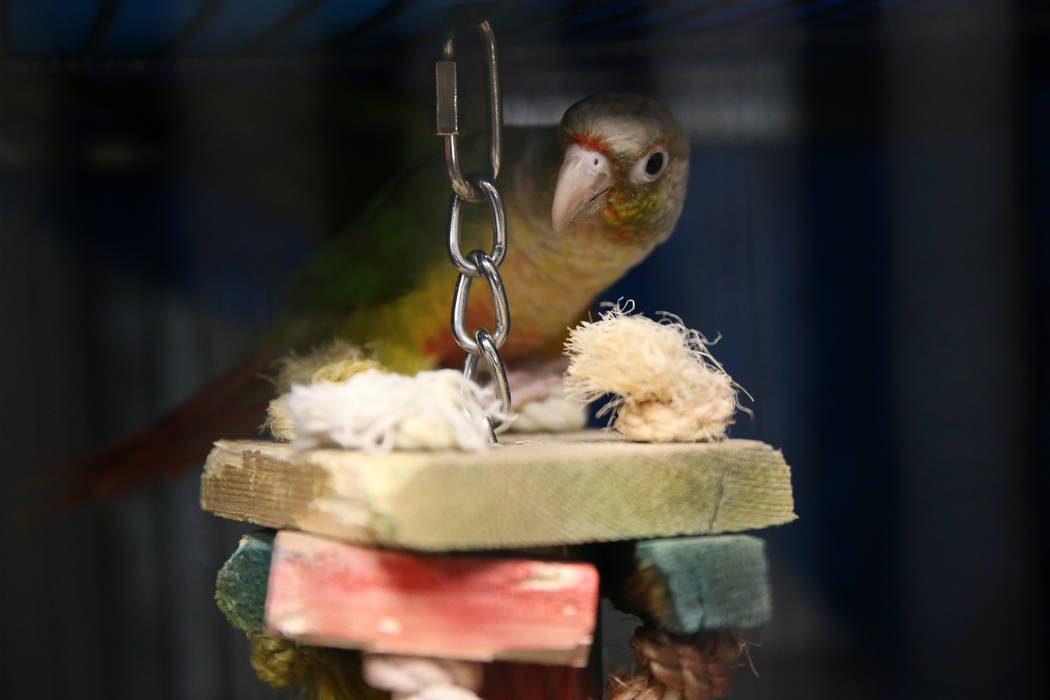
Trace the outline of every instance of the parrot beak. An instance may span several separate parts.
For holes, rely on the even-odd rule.
[[[608,191],[612,173],[612,169],[606,156],[597,151],[585,148],[579,144],[573,143],[568,148],[559,172],[552,203],[552,222],[555,233],[561,233],[572,220],[588,220],[598,213],[604,203],[601,199],[601,195]]]

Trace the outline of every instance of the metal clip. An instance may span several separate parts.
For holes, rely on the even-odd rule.
[[[465,178],[459,161],[458,128],[458,91],[453,34],[448,35],[443,48],[443,59],[436,62],[435,71],[436,93],[436,133],[444,138],[447,171],[453,191],[462,198],[472,202],[480,202],[485,196]],[[475,24],[484,42],[488,75],[490,138],[490,169],[486,176],[491,180],[496,180],[500,171],[502,110],[498,77],[498,66],[494,33],[490,24],[486,19]]]

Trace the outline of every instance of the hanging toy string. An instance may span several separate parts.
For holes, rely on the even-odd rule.
[[[490,22],[481,19],[476,25],[484,44],[488,76],[490,169],[487,174],[471,173],[464,176],[460,166],[458,140],[458,89],[453,34],[449,35],[444,45],[442,59],[437,61],[435,71],[436,97],[436,133],[444,138],[446,162],[452,192],[448,217],[448,247],[450,259],[459,272],[452,309],[451,324],[454,339],[467,354],[463,369],[464,376],[473,380],[480,360],[484,359],[500,400],[502,414],[511,413],[511,397],[505,367],[498,351],[509,334],[510,318],[504,286],[498,271],[507,250],[507,225],[502,200],[495,184],[500,166],[502,112],[500,99],[495,39]],[[460,248],[460,208],[463,201],[474,203],[488,202],[492,217],[493,241],[490,253],[476,249],[464,256]],[[495,318],[495,329],[491,332],[481,326],[470,333],[466,326],[466,314],[472,279],[483,277],[490,289]],[[492,416],[485,416],[491,442],[495,443],[498,426]]]

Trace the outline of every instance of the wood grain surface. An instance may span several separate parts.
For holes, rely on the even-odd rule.
[[[711,443],[638,444],[596,430],[564,435],[526,437],[483,453],[443,452],[395,452],[375,454],[337,449],[298,450],[287,444],[253,441],[219,441],[209,456],[201,481],[201,507],[222,517],[249,521],[274,528],[293,528],[355,542],[410,549],[439,551],[506,548],[744,531],[794,521],[790,471],[780,452],[761,442],[737,439]]]

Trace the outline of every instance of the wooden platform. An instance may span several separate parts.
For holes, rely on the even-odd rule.
[[[298,450],[287,444],[255,441],[219,441],[207,459],[201,486],[201,507],[219,516],[277,528],[294,528],[354,542],[420,550],[443,551],[508,548],[742,531],[786,523],[795,519],[789,469],[780,452],[758,441],[730,440],[713,443],[646,444],[630,442],[599,430],[572,434],[524,436],[483,453],[441,452],[397,452],[376,454],[334,449]]]

